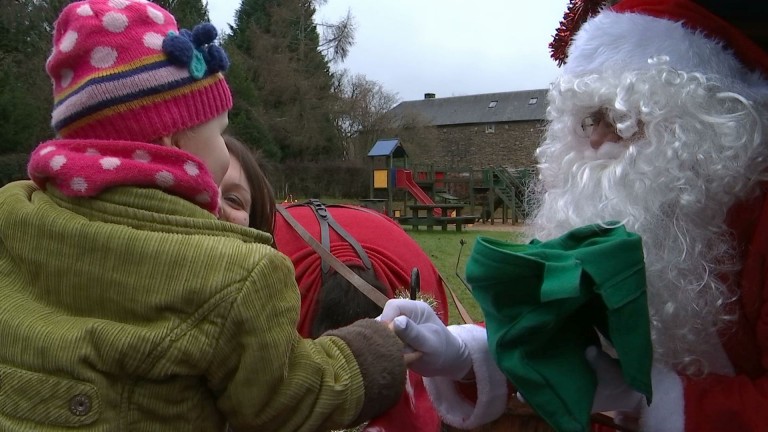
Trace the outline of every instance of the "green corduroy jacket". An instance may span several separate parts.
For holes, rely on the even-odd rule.
[[[269,246],[269,235],[220,221],[204,210],[184,200],[158,190],[124,187],[111,189],[94,199],[68,198],[51,189],[44,193],[30,182],[17,182],[0,189],[0,431],[223,431],[228,422],[235,430],[288,431],[345,427],[380,413],[398,400],[403,383],[402,345],[380,324],[365,320],[335,334],[312,341],[301,339],[295,331],[300,301],[290,261]]]

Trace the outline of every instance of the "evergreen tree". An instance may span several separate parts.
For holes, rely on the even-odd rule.
[[[320,51],[320,38],[314,20],[315,8],[312,0],[244,0],[237,12],[231,36],[227,41],[227,49],[236,58],[246,58],[251,60],[238,65],[242,70],[230,76],[233,87],[251,89],[243,94],[234,93],[236,100],[241,99],[233,111],[230,124],[234,132],[251,145],[263,149],[266,154],[281,161],[312,161],[340,158],[342,153],[332,116],[335,98],[331,91],[332,80],[327,60]],[[248,132],[255,123],[265,126],[255,136]],[[256,120],[255,115],[263,116]]]
[[[203,22],[209,22],[210,20],[208,9],[208,2],[200,0],[154,0],[154,2],[168,11],[175,17],[179,28],[185,28],[191,30],[194,26]]]
[[[341,63],[347,56],[354,43],[354,39],[356,27],[350,10],[348,10],[346,16],[336,23],[320,22],[316,24],[322,29],[322,37],[320,45],[320,50],[331,63]]]
[[[50,79],[45,72],[45,62],[51,51],[53,23],[61,10],[69,2],[65,0],[17,0],[4,3],[0,11],[0,90],[0,148],[2,172],[0,176],[4,182],[10,178],[17,178],[24,175],[24,164],[19,163],[37,144],[53,135],[50,125],[50,115],[52,107],[52,91]],[[15,167],[23,172],[8,173],[9,167]]]
[[[254,60],[244,54],[232,44],[227,50],[231,61],[230,68],[227,73],[227,80],[233,95],[234,105],[229,115],[229,128],[236,136],[249,145],[260,149],[264,157],[277,162],[283,158],[280,150],[273,139],[266,122],[267,116],[260,101],[256,84],[253,78]]]

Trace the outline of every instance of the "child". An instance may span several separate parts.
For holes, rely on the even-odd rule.
[[[179,32],[171,15],[153,3],[139,0],[90,0],[68,4],[55,25],[53,53],[45,66],[54,84],[53,126],[58,138],[41,144],[31,155],[29,171],[32,181],[17,182],[0,189],[0,377],[0,430],[196,430],[223,430],[228,422],[234,430],[316,430],[350,426],[386,411],[401,397],[405,374],[401,343],[383,324],[367,319],[313,341],[301,339],[295,330],[300,301],[290,261],[269,246],[269,235],[217,220],[219,209],[217,184],[228,169],[229,157],[222,138],[233,99],[222,75],[229,61],[223,51],[213,43],[217,34],[210,24]]]

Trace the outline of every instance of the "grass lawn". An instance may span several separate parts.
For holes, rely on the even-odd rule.
[[[463,282],[456,275],[458,258],[458,273],[463,278],[467,261],[477,237],[488,237],[510,241],[521,241],[517,232],[511,231],[480,231],[476,230],[460,232],[450,231],[427,231],[423,229],[416,231],[405,227],[409,235],[418,243],[431,259],[450,287],[475,321],[483,321],[482,312]],[[462,323],[461,318],[450,297],[450,293],[445,292],[451,305],[449,319],[451,324]],[[462,239],[466,242],[462,248],[460,243]],[[462,253],[459,258],[460,248]]]

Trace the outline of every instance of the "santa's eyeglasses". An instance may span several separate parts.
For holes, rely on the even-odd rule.
[[[585,137],[590,137],[593,132],[595,127],[599,126],[603,122],[608,122],[615,130],[615,123],[611,119],[606,108],[602,108],[593,112],[584,118],[581,122],[581,129]]]

